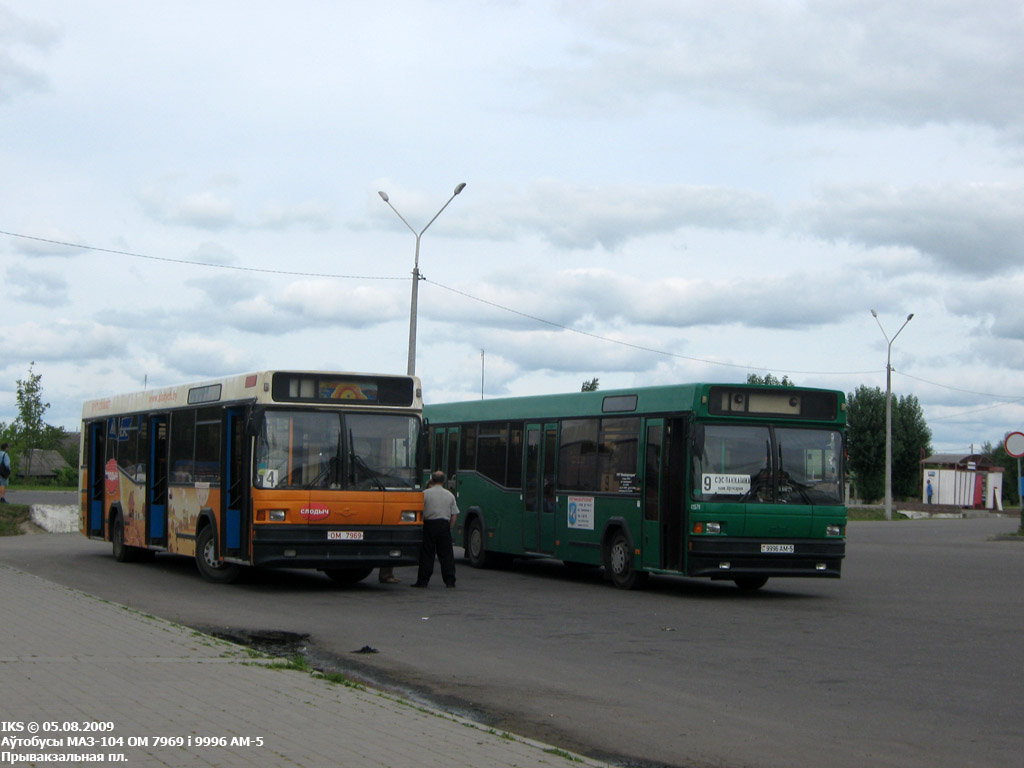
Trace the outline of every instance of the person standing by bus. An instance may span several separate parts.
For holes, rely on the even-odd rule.
[[[421,548],[417,580],[411,587],[426,588],[433,573],[435,555],[440,562],[442,577],[447,588],[456,587],[455,565],[452,534],[459,512],[455,496],[445,488],[446,474],[439,470],[433,473],[427,488],[423,494],[424,503],[423,514],[423,539]]]
[[[3,443],[0,447],[0,503],[7,503],[5,498],[8,481],[12,468],[10,457],[8,451],[9,447],[9,443]]]

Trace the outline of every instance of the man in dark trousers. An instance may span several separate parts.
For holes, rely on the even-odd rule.
[[[424,492],[423,527],[423,539],[420,554],[417,581],[410,586],[426,588],[433,572],[435,556],[440,561],[442,577],[447,588],[454,588],[456,584],[455,565],[452,534],[459,512],[454,495],[444,487],[446,479],[445,473],[439,470],[433,473],[427,488]]]

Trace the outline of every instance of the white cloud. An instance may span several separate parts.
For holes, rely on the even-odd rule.
[[[648,0],[627,5],[611,2],[568,7],[577,23],[591,27],[597,36],[587,44],[571,48],[577,66],[546,71],[545,77],[558,84],[558,99],[564,104],[585,103],[603,108],[626,109],[649,104],[659,95],[716,107],[752,109],[783,121],[875,123],[920,127],[932,122],[984,124],[1024,137],[1024,84],[1018,76],[1024,67],[1024,19],[1018,3],[1007,0],[986,3],[849,0],[840,3],[720,2],[673,2],[669,0]]]
[[[38,358],[50,391],[76,402],[111,391],[266,366],[405,371],[413,235],[375,193],[383,189],[418,233],[463,181],[468,187],[433,223],[422,241],[418,370],[429,396],[479,397],[479,349],[487,350],[487,396],[572,390],[596,375],[605,387],[697,379],[742,380],[750,370],[791,374],[802,384],[843,388],[884,385],[885,341],[867,310],[875,307],[886,324],[916,312],[893,350],[899,394],[913,393],[938,414],[936,445],[980,443],[1018,417],[1009,406],[959,417],[950,410],[988,407],[986,393],[1019,391],[1023,382],[1020,254],[1024,243],[1024,53],[1019,2],[750,2],[438,3],[404,0],[399,7],[312,3],[240,13],[238,4],[146,6],[124,0],[49,0],[0,14],[0,82],[5,113],[0,125],[0,229],[41,239],[0,235],[0,286],[5,320],[4,373],[16,377]],[[0,394],[0,420],[9,420],[14,400]],[[72,249],[43,241],[75,242],[105,250]]]
[[[819,199],[797,211],[793,218],[813,234],[825,238],[844,239],[870,247],[911,247],[934,259],[941,267],[958,272],[996,272],[1019,267],[1024,253],[1024,184],[965,184],[897,189],[890,186],[835,188],[823,191]]]
[[[182,376],[197,378],[211,378],[249,370],[255,367],[251,353],[228,342],[194,335],[175,340],[167,349],[163,356],[168,368],[178,371]]]

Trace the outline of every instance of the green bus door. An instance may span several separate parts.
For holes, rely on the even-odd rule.
[[[525,551],[555,554],[555,521],[556,513],[555,480],[557,448],[557,424],[527,424],[524,444],[523,525],[523,547]]]
[[[685,512],[685,477],[686,473],[685,446],[686,422],[680,418],[665,419],[648,419],[646,423],[644,464],[642,552],[642,566],[650,568],[682,572],[684,568]]]
[[[444,471],[447,477],[446,486],[457,495],[456,484],[454,480],[458,467],[459,441],[460,432],[458,427],[433,429],[432,466],[428,467],[428,475],[438,470]]]
[[[664,424],[663,419],[647,419],[644,453],[643,517],[642,528],[642,566],[649,568],[661,568],[661,507],[662,457]]]

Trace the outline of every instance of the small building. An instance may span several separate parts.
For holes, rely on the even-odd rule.
[[[989,457],[979,454],[935,454],[922,460],[922,502],[974,509],[1002,509],[1002,485],[1004,468],[995,464]],[[932,492],[929,500],[929,485]]]
[[[24,479],[55,479],[59,470],[71,468],[58,451],[54,450],[28,449],[19,459],[17,466],[17,477]]]

